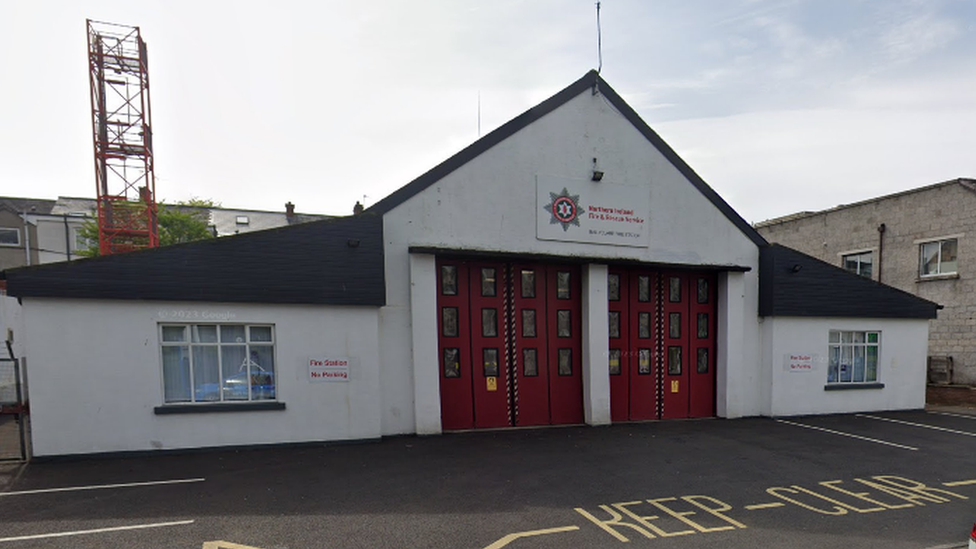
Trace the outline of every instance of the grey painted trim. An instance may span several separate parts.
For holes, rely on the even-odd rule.
[[[885,388],[884,383],[837,383],[835,384],[826,384],[823,390],[828,391],[863,390],[876,390]]]
[[[287,407],[284,402],[252,402],[230,403],[198,404],[178,404],[159,406],[154,408],[154,414],[159,415],[209,413],[239,412],[279,410],[283,410]]]

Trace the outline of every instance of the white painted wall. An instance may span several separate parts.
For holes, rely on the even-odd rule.
[[[763,322],[764,367],[771,375],[769,414],[775,416],[873,411],[923,408],[925,404],[926,370],[926,353],[928,337],[928,320],[917,320],[769,317]],[[884,384],[884,389],[870,389],[826,391],[827,377],[828,333],[831,329],[844,330],[881,331],[881,343],[878,382]],[[790,353],[812,355],[823,360],[814,360],[814,371],[799,373],[784,370],[784,356]]]
[[[105,452],[373,438],[381,436],[379,406],[378,314],[376,308],[198,303],[74,300],[25,298],[23,314],[32,388],[32,437],[35,456]],[[153,409],[163,404],[160,344],[157,327],[161,312],[217,313],[234,323],[274,323],[278,400],[286,404],[286,410],[164,415],[155,415]],[[308,356],[349,356],[358,359],[348,383],[308,382]]]
[[[738,276],[733,294],[722,297],[732,315],[725,320],[735,339],[719,340],[719,349],[726,348],[727,381],[724,399],[718,406],[730,416],[758,415],[759,409],[758,249],[627,121],[603,97],[586,91],[466,164],[386,214],[384,220],[387,305],[380,312],[382,414],[383,434],[412,433],[417,428],[414,402],[426,388],[404,391],[415,381],[414,369],[427,367],[410,363],[418,354],[417,347],[436,349],[436,331],[411,332],[411,283],[433,288],[433,280],[419,281],[408,257],[408,246],[432,246],[459,249],[548,254],[577,257],[610,258],[692,265],[745,265],[753,270]],[[589,182],[594,157],[605,174],[603,182],[647,188],[651,206],[648,215],[649,247],[644,248],[538,240],[536,236],[536,177],[546,175]],[[594,259],[595,263],[607,264],[607,259]]]

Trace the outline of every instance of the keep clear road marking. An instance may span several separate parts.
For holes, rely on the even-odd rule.
[[[566,527],[561,527],[530,531],[509,534],[490,544],[483,549],[498,549],[504,547],[517,539],[527,537],[574,531],[579,530],[579,526],[568,526]],[[208,546],[203,549],[211,549]]]
[[[863,414],[854,414],[858,417],[868,418],[883,421],[916,427],[929,429],[972,437],[976,437],[976,433],[952,429],[919,423],[911,422],[889,418],[878,416]]]
[[[774,419],[775,422],[825,432],[880,444],[904,449],[914,451],[918,451],[918,448],[899,444],[886,441],[843,432],[825,428],[808,425],[779,419]]]
[[[964,481],[944,482],[943,485],[950,487],[972,485],[976,484],[976,480],[962,480]]]
[[[744,509],[751,510],[759,510],[772,508],[776,508],[785,506],[785,504],[780,502],[775,502],[771,503],[759,504],[750,505],[746,505]]]
[[[260,548],[218,540],[216,541],[211,541],[203,543],[202,549],[262,549]]]
[[[163,527],[192,524],[195,520],[186,520],[171,522],[146,524],[105,528],[65,532],[21,536],[4,538],[0,538],[0,542],[6,542],[32,540],[92,534],[121,531]]]
[[[136,487],[164,485],[203,482],[206,478],[193,478],[189,479],[184,479],[128,483],[69,487],[9,492],[0,492],[0,497],[8,496],[37,494],[76,491],[117,488]]]

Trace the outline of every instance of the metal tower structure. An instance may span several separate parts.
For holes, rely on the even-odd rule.
[[[138,27],[127,26],[87,20],[88,51],[100,254],[105,255],[159,246],[153,161],[149,82],[147,50]]]

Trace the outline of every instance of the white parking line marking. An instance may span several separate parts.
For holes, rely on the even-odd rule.
[[[89,490],[119,488],[164,485],[203,482],[206,478],[193,478],[189,479],[182,479],[114,484],[81,486],[20,491],[8,492],[0,492],[0,497],[6,496],[25,495],[48,493]]]
[[[825,432],[880,444],[904,449],[913,451],[917,451],[919,448],[899,444],[872,438],[862,436],[814,426],[797,423],[779,419],[775,419],[776,422]]]
[[[4,538],[0,538],[0,542],[22,541],[60,537],[121,531],[163,527],[192,524],[195,520],[186,520],[171,522],[145,524],[126,526],[114,527],[66,532],[21,536]]]
[[[952,429],[930,425],[882,417],[864,414],[856,414],[856,417],[861,417],[911,426],[929,429],[972,437],[976,437],[976,433]]]
[[[966,414],[962,414],[946,412],[941,412],[931,411],[927,414],[942,415],[951,417],[962,418],[972,420],[976,420],[976,415]]]

